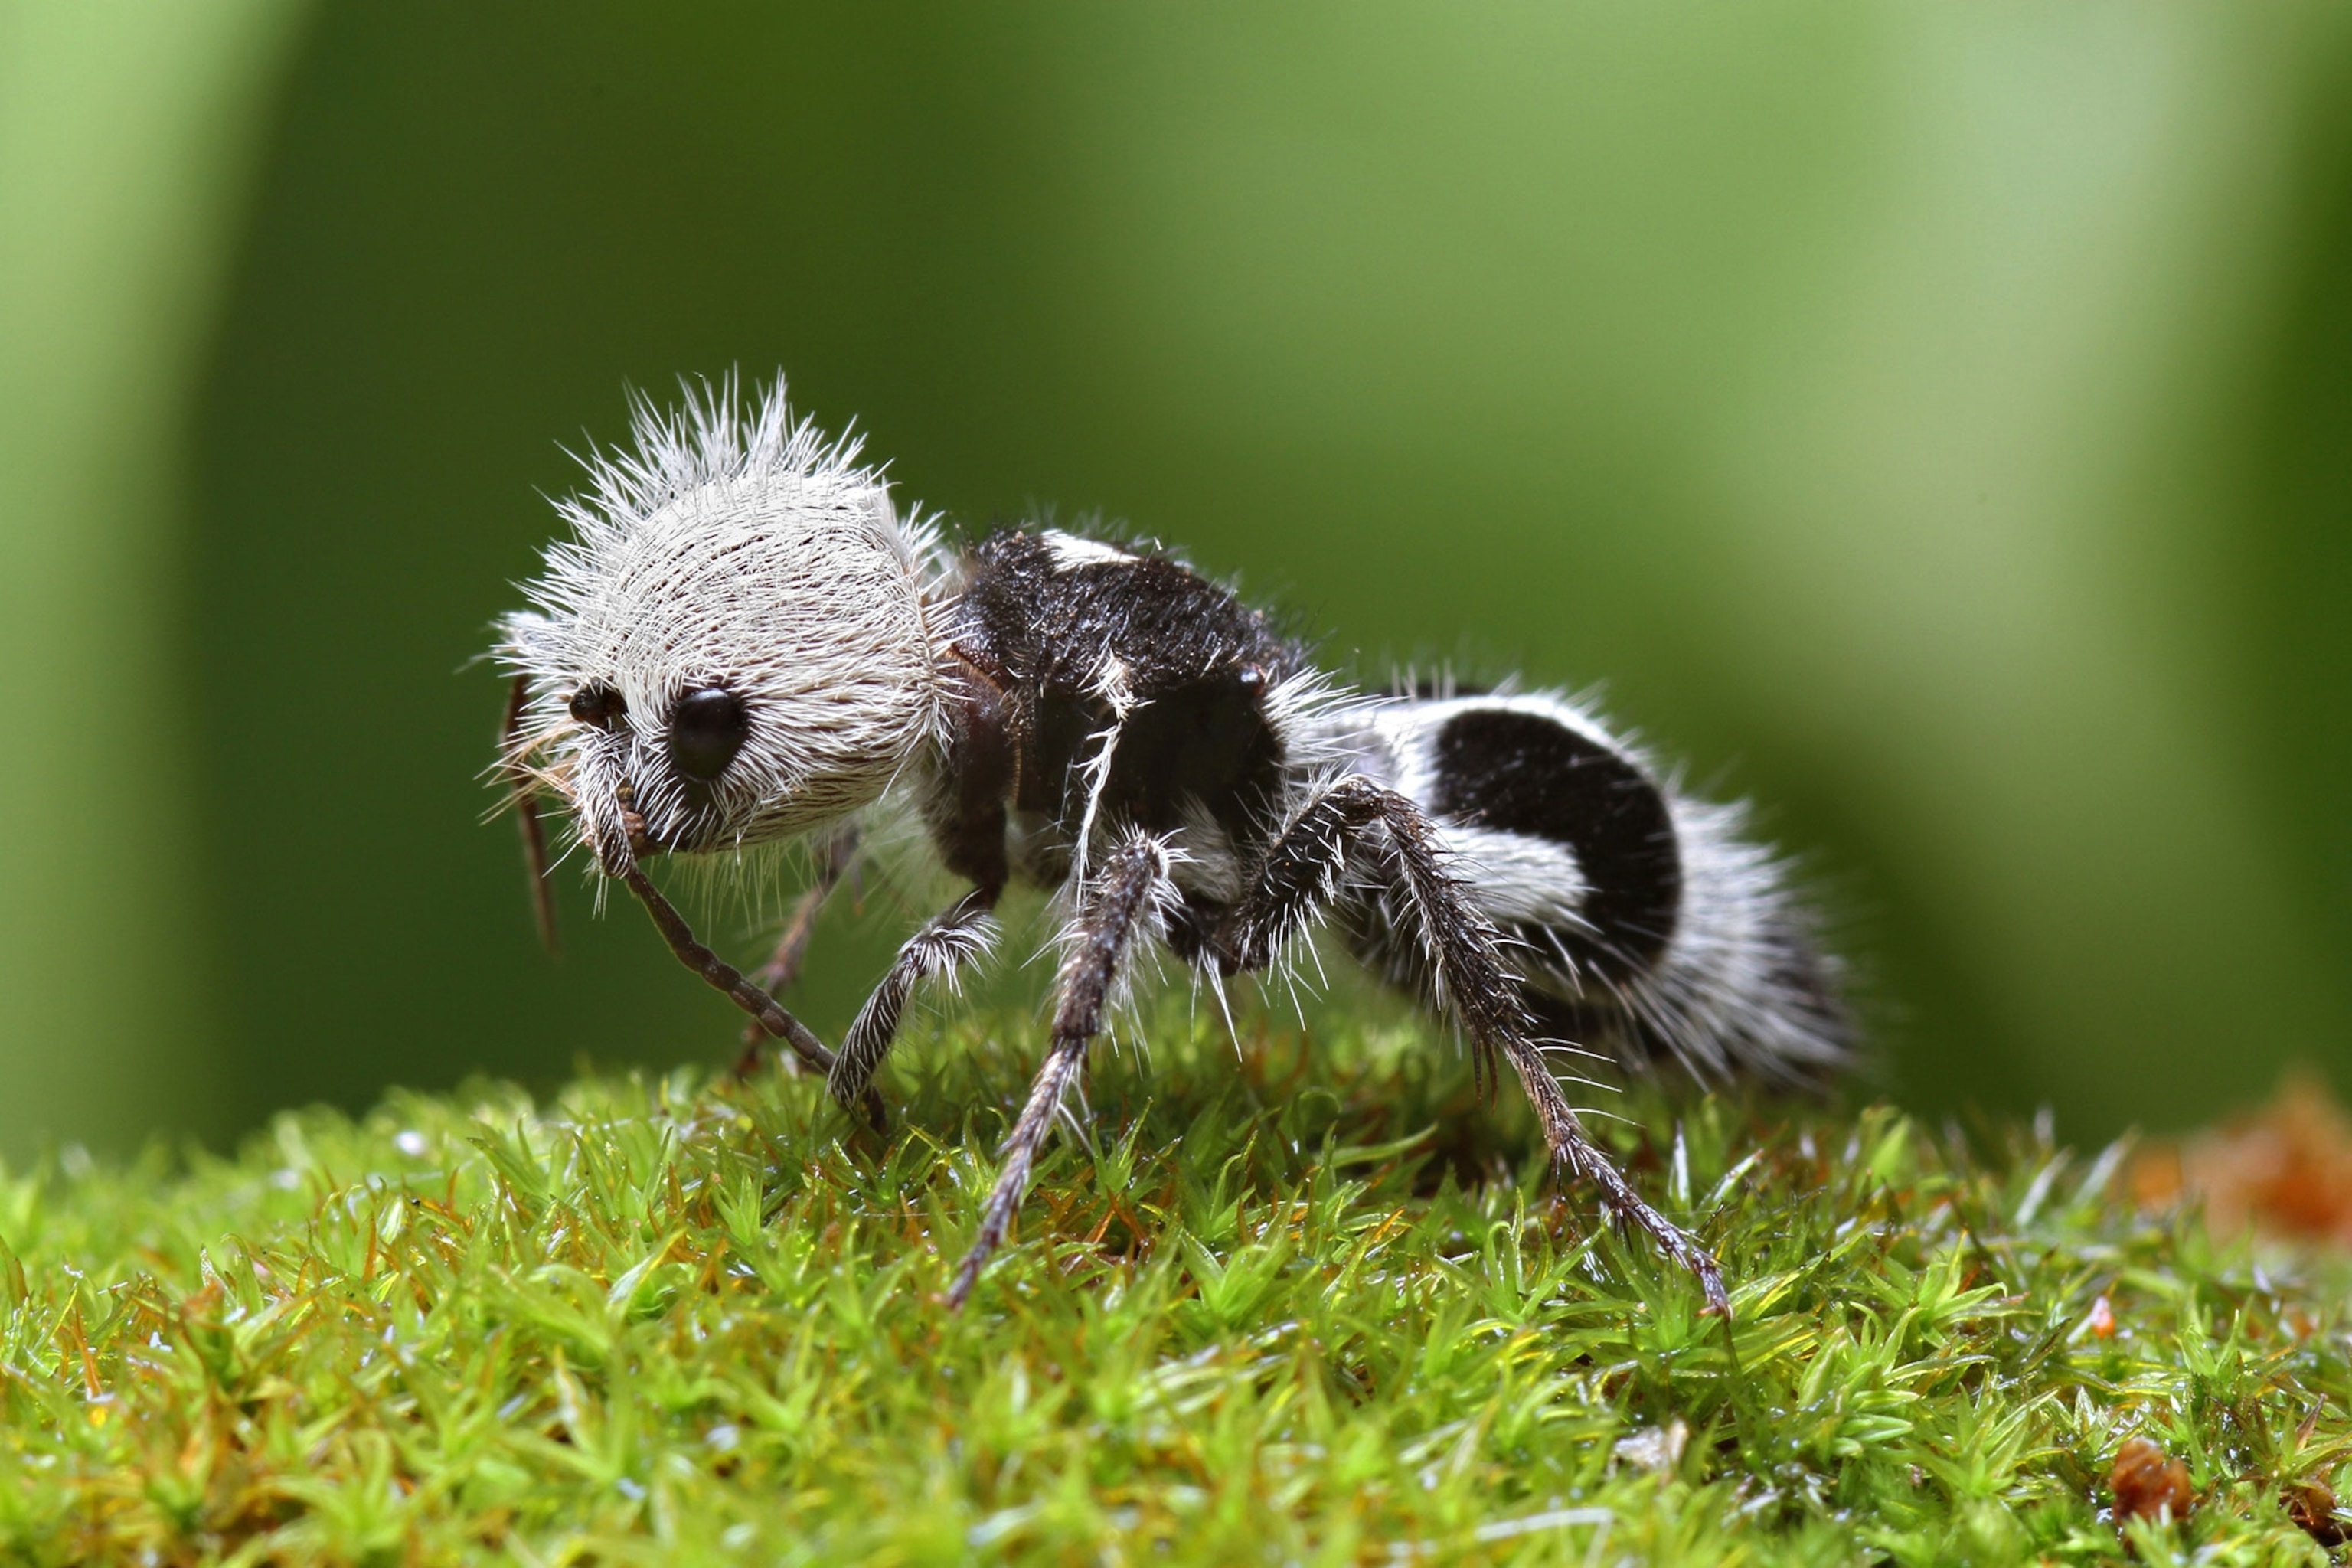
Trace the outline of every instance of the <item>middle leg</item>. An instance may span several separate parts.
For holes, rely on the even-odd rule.
[[[1024,1194],[1034,1159],[1101,1024],[1138,937],[1150,935],[1159,924],[1170,892],[1171,852],[1159,839],[1139,831],[1128,835],[1098,868],[1091,889],[1080,889],[1081,910],[1057,984],[1058,997],[1049,1049],[1014,1128],[1003,1145],[1001,1173],[982,1209],[981,1226],[946,1297],[949,1307],[960,1310],[972,1291],[982,1268],[1002,1242]]]

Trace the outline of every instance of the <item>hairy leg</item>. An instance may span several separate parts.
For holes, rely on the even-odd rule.
[[[827,1081],[835,1097],[845,1105],[863,1097],[890,1048],[915,985],[934,976],[951,980],[961,964],[983,955],[993,943],[999,930],[992,911],[998,895],[994,890],[976,888],[910,936],[846,1033]]]
[[[607,864],[641,902],[677,958],[759,1022],[765,1032],[787,1043],[803,1066],[830,1077],[837,1058],[821,1044],[808,1028],[767,994],[696,938],[689,925],[631,858],[608,855]],[[870,1086],[857,1102],[844,1104],[853,1114],[862,1110],[877,1133],[887,1133],[887,1113]]]
[[[753,984],[773,995],[790,988],[796,980],[822,907],[855,861],[859,837],[855,826],[845,826],[837,831],[826,846],[813,883],[798,897],[769,961],[750,977]],[[739,1080],[749,1077],[757,1068],[767,1034],[756,1019],[746,1023],[741,1040],[741,1052],[732,1072]]]
[[[967,1301],[985,1263],[1001,1244],[1027,1186],[1031,1169],[1070,1083],[1076,1076],[1139,935],[1148,935],[1156,925],[1169,882],[1168,849],[1147,834],[1129,834],[1101,863],[1089,888],[1082,889],[1079,918],[1057,984],[1057,1004],[1047,1054],[1002,1154],[1003,1165],[982,1210],[982,1224],[946,1297],[950,1307],[959,1309]]]
[[[1412,912],[1441,1002],[1461,1019],[1483,1061],[1497,1054],[1509,1062],[1536,1109],[1552,1157],[1568,1173],[1591,1181],[1607,1210],[1651,1236],[1664,1252],[1697,1279],[1711,1311],[1729,1315],[1728,1298],[1717,1261],[1685,1233],[1642,1200],[1605,1154],[1592,1143],[1543,1057],[1517,981],[1503,956],[1500,935],[1445,865],[1436,827],[1410,798],[1356,776],[1337,783],[1297,814],[1264,857],[1249,890],[1235,907],[1213,946],[1228,969],[1261,968],[1336,897],[1355,845],[1377,829],[1385,839],[1396,901]]]

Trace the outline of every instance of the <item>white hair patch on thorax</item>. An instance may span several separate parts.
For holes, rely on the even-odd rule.
[[[1052,555],[1056,567],[1064,571],[1076,570],[1086,566],[1128,563],[1139,559],[1129,552],[1110,543],[1055,530],[1047,530],[1040,535]]]

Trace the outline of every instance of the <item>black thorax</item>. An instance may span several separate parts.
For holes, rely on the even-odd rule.
[[[1004,879],[1003,839],[1007,810],[1044,824],[1066,842],[1077,835],[1089,796],[1088,768],[1113,731],[1117,735],[1097,821],[1169,834],[1207,816],[1235,846],[1263,837],[1279,796],[1285,747],[1268,714],[1268,693],[1304,666],[1303,654],[1259,612],[1178,563],[1151,555],[1083,554],[1040,535],[1005,531],[969,550],[950,644],[966,688],[954,714],[946,788],[951,795],[934,813],[934,832],[951,868],[986,885]]]

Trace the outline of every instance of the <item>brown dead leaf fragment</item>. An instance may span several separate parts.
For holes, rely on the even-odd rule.
[[[2336,1495],[2328,1484],[2315,1479],[2291,1484],[2283,1490],[2282,1500],[2290,1521],[2323,1547],[2333,1548],[2352,1541],[2352,1522],[2338,1513]]]
[[[2209,1227],[2216,1237],[2236,1236],[2252,1227],[2266,1237],[2352,1247],[2352,1122],[2321,1081],[2307,1074],[2289,1074],[2268,1106],[2176,1142],[2150,1145],[2133,1161],[2127,1179],[2132,1197],[2143,1208],[2168,1207],[2185,1200],[2202,1201]]]
[[[2115,1517],[2118,1526],[2132,1519],[2179,1521],[2185,1519],[2194,1505],[2194,1494],[2187,1467],[2148,1438],[2133,1436],[2118,1448],[2109,1479],[2115,1498]]]

